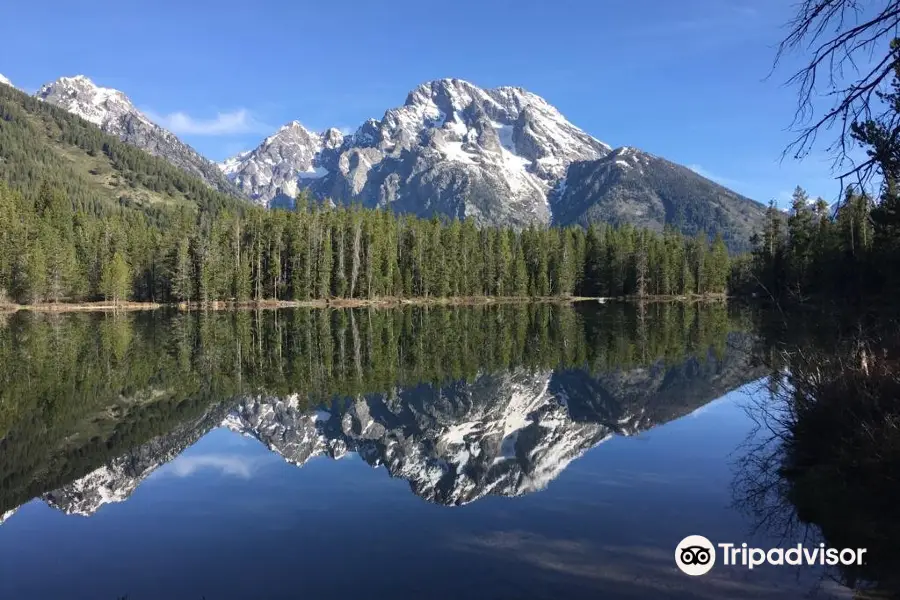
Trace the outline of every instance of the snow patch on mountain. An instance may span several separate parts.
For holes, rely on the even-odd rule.
[[[332,128],[320,133],[308,131],[299,121],[292,121],[264,140],[256,149],[242,153],[219,164],[220,169],[248,196],[258,204],[267,205],[278,196],[294,198],[305,180],[321,179],[330,173],[321,160],[321,152],[339,147],[344,143],[344,136],[338,129]]]
[[[0,515],[0,525],[7,521],[12,515],[16,513],[19,507],[17,507],[6,511]]]
[[[37,97],[42,100],[47,100],[86,120],[111,132],[120,127],[119,121],[123,116],[132,115],[145,123],[150,124],[149,119],[139,111],[123,93],[117,90],[98,86],[83,74],[72,77],[63,77],[54,82],[43,85],[37,93]]]
[[[424,83],[409,93],[403,106],[386,110],[381,120],[369,119],[347,138],[334,129],[322,134],[311,133],[296,122],[281,128],[250,153],[244,153],[221,164],[223,171],[259,204],[269,204],[278,196],[291,196],[304,187],[319,199],[332,198],[337,202],[357,202],[369,207],[387,207],[424,216],[437,212],[459,217],[470,216],[480,223],[521,225],[550,222],[548,194],[573,161],[599,158],[608,154],[611,148],[574,126],[543,98],[520,88],[504,87],[486,90],[460,79],[443,79]]]

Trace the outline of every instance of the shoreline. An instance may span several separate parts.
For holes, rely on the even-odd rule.
[[[393,308],[407,306],[475,306],[541,303],[566,304],[593,302],[601,304],[616,302],[692,302],[725,301],[728,297],[724,294],[675,296],[671,295],[661,296],[582,297],[577,296],[529,297],[494,297],[478,296],[474,297],[408,298],[396,297],[364,299],[339,299],[296,301],[289,300],[229,301],[165,303],[145,302],[127,302],[115,304],[104,301],[65,303],[42,303],[30,305],[10,304],[0,304],[0,314],[27,311],[45,313],[91,312],[128,312],[167,309],[175,309],[185,311],[208,310],[253,310],[295,308]]]

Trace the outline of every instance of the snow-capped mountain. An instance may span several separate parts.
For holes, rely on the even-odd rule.
[[[201,179],[216,190],[235,195],[239,195],[234,185],[221,172],[215,164],[203,157],[191,147],[181,141],[172,133],[154,123],[133,105],[130,99],[120,91],[99,86],[83,75],[64,77],[43,86],[36,94],[37,98],[60,107],[96,125],[106,132],[151,154],[165,159],[177,167]]]
[[[221,169],[238,187],[245,195],[262,204],[267,204],[279,195],[294,198],[298,191],[298,183],[306,179],[316,179],[326,175],[327,171],[320,163],[323,151],[333,152],[342,146],[345,137],[339,130],[332,128],[320,134],[308,131],[300,122],[294,121],[281,128],[254,150],[242,153],[220,164]]]
[[[0,84],[4,84],[7,85],[11,87],[15,87],[11,81],[1,73],[0,74]]]
[[[443,505],[463,505],[486,495],[519,496],[545,488],[569,463],[590,448],[615,434],[613,430],[599,423],[578,423],[569,418],[567,409],[548,390],[551,372],[535,373],[522,370],[504,374],[480,376],[477,381],[427,389],[415,388],[385,395],[359,397],[338,411],[299,412],[293,402],[270,398],[252,399],[241,404],[226,424],[231,429],[257,439],[290,462],[301,466],[314,456],[322,455],[339,458],[353,451],[374,467],[384,466],[391,476],[406,479],[415,495]]]
[[[289,196],[299,187],[307,188],[317,198],[330,198],[338,202],[357,202],[370,207],[387,207],[424,216],[437,213],[458,217],[472,217],[481,223],[522,225],[551,222],[547,194],[564,175],[571,162],[601,158],[610,152],[610,147],[575,127],[541,97],[520,88],[506,87],[483,89],[459,79],[444,79],[422,84],[409,94],[403,106],[388,110],[381,120],[369,120],[346,139],[333,129],[316,135],[295,124],[287,125],[256,149],[225,162],[221,168],[260,204],[268,204],[280,194]]]
[[[570,123],[543,98],[518,87],[483,89],[459,79],[442,79],[420,85],[409,94],[403,106],[388,110],[380,121],[372,118],[346,137],[334,128],[320,134],[308,131],[296,122],[286,125],[256,148],[226,161],[219,166],[253,200],[262,205],[289,204],[299,189],[307,189],[315,199],[387,208],[426,217],[436,214],[459,218],[472,217],[480,224],[495,225],[629,223],[661,230],[668,223],[688,234],[722,232],[732,250],[744,249],[753,231],[762,221],[765,207],[701,176],[687,168],[627,146],[614,150]]]
[[[381,208],[428,217],[435,215],[474,219],[478,224],[522,227],[531,224],[587,225],[593,222],[629,223],[659,229],[672,224],[686,234],[721,232],[732,250],[745,250],[750,236],[762,223],[765,207],[701,176],[687,168],[626,146],[615,150],[576,127],[543,98],[516,86],[485,89],[460,79],[441,79],[422,84],[409,93],[403,105],[386,111],[380,120],[370,119],[349,136],[335,128],[313,133],[296,120],[282,127],[255,148],[216,165],[142,114],[121,91],[100,87],[84,76],[64,77],[41,88],[36,97],[77,114],[124,141],[163,158],[220,191],[266,206],[289,206],[302,188],[316,200]]]

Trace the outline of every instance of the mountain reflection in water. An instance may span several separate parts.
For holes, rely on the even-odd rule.
[[[442,505],[463,505],[488,495],[519,496],[546,488],[572,461],[610,437],[634,435],[684,415],[763,374],[750,363],[752,339],[738,314],[729,314],[723,305],[657,305],[645,306],[577,307],[544,305],[389,310],[302,310],[231,313],[37,316],[28,314],[11,315],[0,331],[3,379],[0,451],[0,514],[9,519],[17,507],[35,496],[69,514],[92,515],[105,503],[125,501],[146,477],[215,428],[222,427],[256,439],[290,463],[301,466],[317,455],[340,458],[349,452],[407,482],[415,495]]]

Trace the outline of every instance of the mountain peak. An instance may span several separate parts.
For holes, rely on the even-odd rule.
[[[57,81],[66,82],[77,82],[87,84],[95,87],[99,87],[88,77],[82,74],[78,74],[70,77],[66,76],[60,77]]]
[[[63,77],[42,86],[35,96],[39,100],[50,103],[92,123],[105,132],[117,136],[120,140],[166,160],[177,167],[205,181],[210,187],[231,195],[241,197],[233,184],[220,172],[218,167],[181,141],[173,134],[154,123],[135,107],[129,98],[122,92],[116,89],[101,87],[85,75],[76,75],[69,77]]]
[[[301,131],[310,132],[302,124],[299,120],[292,120],[292,121],[282,126],[278,131],[299,130],[303,130]]]
[[[469,95],[474,92],[483,90],[472,83],[465,80],[454,78],[444,78],[429,81],[418,85],[408,94],[405,104],[407,106],[428,101],[433,99],[437,96],[444,95]]]
[[[0,74],[0,83],[7,85],[11,87],[15,87],[10,80],[1,73]]]
[[[263,146],[281,143],[285,140],[292,140],[296,139],[309,140],[320,137],[320,134],[308,129],[298,120],[293,120],[280,127],[276,132],[266,138],[261,145]]]
[[[38,99],[51,102],[88,121],[102,127],[109,121],[117,119],[126,114],[131,114],[148,123],[148,119],[136,109],[130,100],[119,90],[99,86],[83,74],[70,77],[63,77],[42,86],[36,95]]]
[[[266,139],[256,148],[228,159],[218,165],[219,169],[244,193],[256,202],[266,205],[278,195],[293,198],[297,194],[301,180],[321,178],[327,173],[320,165],[319,155],[324,149],[335,149],[343,144],[343,135],[334,127],[320,134],[309,130],[297,119],[284,125]]]
[[[369,119],[347,138],[334,128],[317,135],[305,131],[294,121],[266,139],[254,153],[220,165],[229,177],[260,204],[267,204],[280,195],[291,195],[302,186],[320,199],[335,198],[374,207],[392,206],[395,210],[427,216],[437,211],[459,217],[471,216],[483,224],[523,225],[550,222],[547,194],[572,161],[597,159],[606,155],[610,148],[571,124],[546,100],[519,87],[482,88],[464,79],[444,78],[421,83],[408,94],[403,105],[386,110],[381,120]]]

